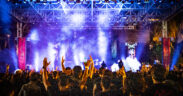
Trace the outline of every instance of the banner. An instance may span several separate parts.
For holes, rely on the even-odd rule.
[[[166,69],[170,64],[170,55],[171,51],[170,46],[170,38],[163,38],[163,64]]]
[[[26,58],[26,40],[23,36],[23,38],[18,38],[18,64],[20,69],[25,70]]]

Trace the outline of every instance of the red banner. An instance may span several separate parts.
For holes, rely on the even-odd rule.
[[[170,55],[171,51],[170,46],[170,38],[163,38],[163,63],[165,68],[167,68],[169,66],[170,62]]]
[[[18,60],[19,68],[23,70],[25,70],[26,58],[26,40],[23,36],[23,38],[18,38]]]

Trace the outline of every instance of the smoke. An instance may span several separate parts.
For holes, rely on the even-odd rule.
[[[1,24],[6,25],[6,27],[9,27],[9,25],[11,22],[11,16],[9,15],[10,7],[11,9],[10,4],[8,4],[7,0],[1,0],[0,3],[1,7],[0,5],[0,16],[1,16],[0,20]]]
[[[5,67],[5,64],[9,64],[10,66],[10,72],[12,72],[16,69],[18,68],[17,61],[17,55],[15,49],[14,39],[11,35],[10,27],[11,25],[10,26],[11,22],[11,17],[9,11],[10,13],[11,8],[10,3],[7,2],[7,0],[0,0],[0,27],[2,27],[0,31],[1,36],[3,36],[3,41],[1,38],[1,40],[5,43],[0,46],[3,47],[1,51],[0,49],[0,63],[2,63]]]
[[[106,61],[107,58],[109,38],[108,36],[108,32],[110,29],[110,20],[111,16],[109,11],[108,14],[103,15],[103,13],[99,14],[97,18],[98,20],[97,24],[93,24],[96,25],[94,29],[86,29],[82,27],[85,26],[90,26],[90,23],[86,22],[86,17],[90,16],[86,14],[85,14],[87,10],[82,10],[82,12],[77,11],[79,10],[71,9],[65,9],[68,5],[62,2],[61,5],[63,9],[64,14],[66,14],[67,18],[70,22],[66,23],[62,22],[55,24],[47,25],[46,23],[36,24],[41,26],[34,28],[32,32],[28,35],[30,37],[32,44],[34,41],[34,47],[36,48],[31,48],[34,55],[32,57],[34,61],[39,61],[39,65],[32,63],[34,65],[39,66],[36,70],[41,68],[42,61],[44,57],[47,57],[49,61],[52,61],[49,67],[52,71],[53,70],[57,64],[56,63],[55,65],[56,59],[59,63],[63,55],[65,59],[65,66],[70,67],[72,68],[73,66],[78,65],[82,67],[83,70],[83,62],[84,62],[89,58],[90,54],[94,60],[105,61]],[[77,4],[76,9],[80,8],[81,9],[83,7],[78,5]],[[35,59],[39,56],[39,60]],[[39,54],[38,56],[34,54]],[[52,27],[56,27],[57,28],[52,28]],[[107,29],[105,28],[108,27]]]
[[[106,61],[107,50],[108,42],[107,36],[105,32],[100,28],[98,30],[98,49],[99,47],[98,52],[100,57],[102,61]]]

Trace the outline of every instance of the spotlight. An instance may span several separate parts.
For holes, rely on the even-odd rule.
[[[79,25],[83,23],[85,18],[85,16],[81,14],[77,13],[76,13],[72,15],[71,14],[71,19],[72,23],[77,24],[75,25]]]
[[[112,72],[118,71],[119,69],[118,64],[114,63],[111,67]]]
[[[102,24],[106,21],[107,17],[106,15],[102,14],[100,14],[98,18],[98,22],[101,24]]]
[[[98,45],[98,49],[99,47],[98,53],[102,61],[103,59],[105,61],[107,53],[108,39],[106,34],[103,30],[99,28],[98,31],[99,31],[98,34],[98,43],[97,41]]]
[[[27,39],[32,40],[30,41],[35,41],[39,40],[39,38],[38,33],[36,29],[32,30],[31,31],[31,32]]]

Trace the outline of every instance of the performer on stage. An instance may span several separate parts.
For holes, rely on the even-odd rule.
[[[132,72],[137,72],[137,70],[139,70],[141,66],[140,62],[137,60],[137,58],[135,57],[135,47],[137,44],[136,43],[131,45],[134,45],[133,48],[130,46],[128,54],[129,53],[129,56],[126,58],[126,60],[124,61],[124,66],[126,71],[130,71],[131,70]],[[129,44],[128,44],[129,45]],[[129,46],[128,47],[129,47]]]

